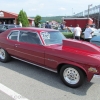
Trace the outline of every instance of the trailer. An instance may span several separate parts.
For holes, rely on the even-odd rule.
[[[71,27],[76,27],[77,25],[78,23],[79,25],[82,29],[86,27],[87,24],[92,25],[93,25],[93,20],[90,18],[63,18],[63,22],[64,21],[66,26]]]

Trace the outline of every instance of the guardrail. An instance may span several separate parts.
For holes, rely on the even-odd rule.
[[[89,15],[95,14],[99,14],[100,12],[100,5],[96,6],[95,6],[91,8],[89,8]],[[87,16],[88,16],[88,9],[84,11],[76,14],[72,16],[80,17],[84,16],[82,17]]]

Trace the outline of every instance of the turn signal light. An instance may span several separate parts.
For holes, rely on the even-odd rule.
[[[91,67],[87,70],[90,72],[97,73],[99,71],[95,68]]]

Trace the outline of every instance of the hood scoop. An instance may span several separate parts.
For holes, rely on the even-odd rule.
[[[86,51],[95,52],[100,52],[100,48],[98,46],[94,45],[91,43],[86,42],[84,41],[80,41],[73,39],[65,39],[67,40],[63,40],[63,47],[65,47],[65,46],[74,48],[81,49]]]

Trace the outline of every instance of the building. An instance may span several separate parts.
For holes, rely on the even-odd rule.
[[[64,23],[65,21],[66,26],[71,27],[76,27],[77,25],[78,23],[81,28],[85,28],[87,24],[92,25],[93,25],[93,20],[90,18],[63,18]]]
[[[1,10],[0,13],[0,23],[5,24],[17,24],[17,22],[18,14],[13,13]],[[30,27],[31,26],[35,25],[34,24],[34,19],[28,17]]]

